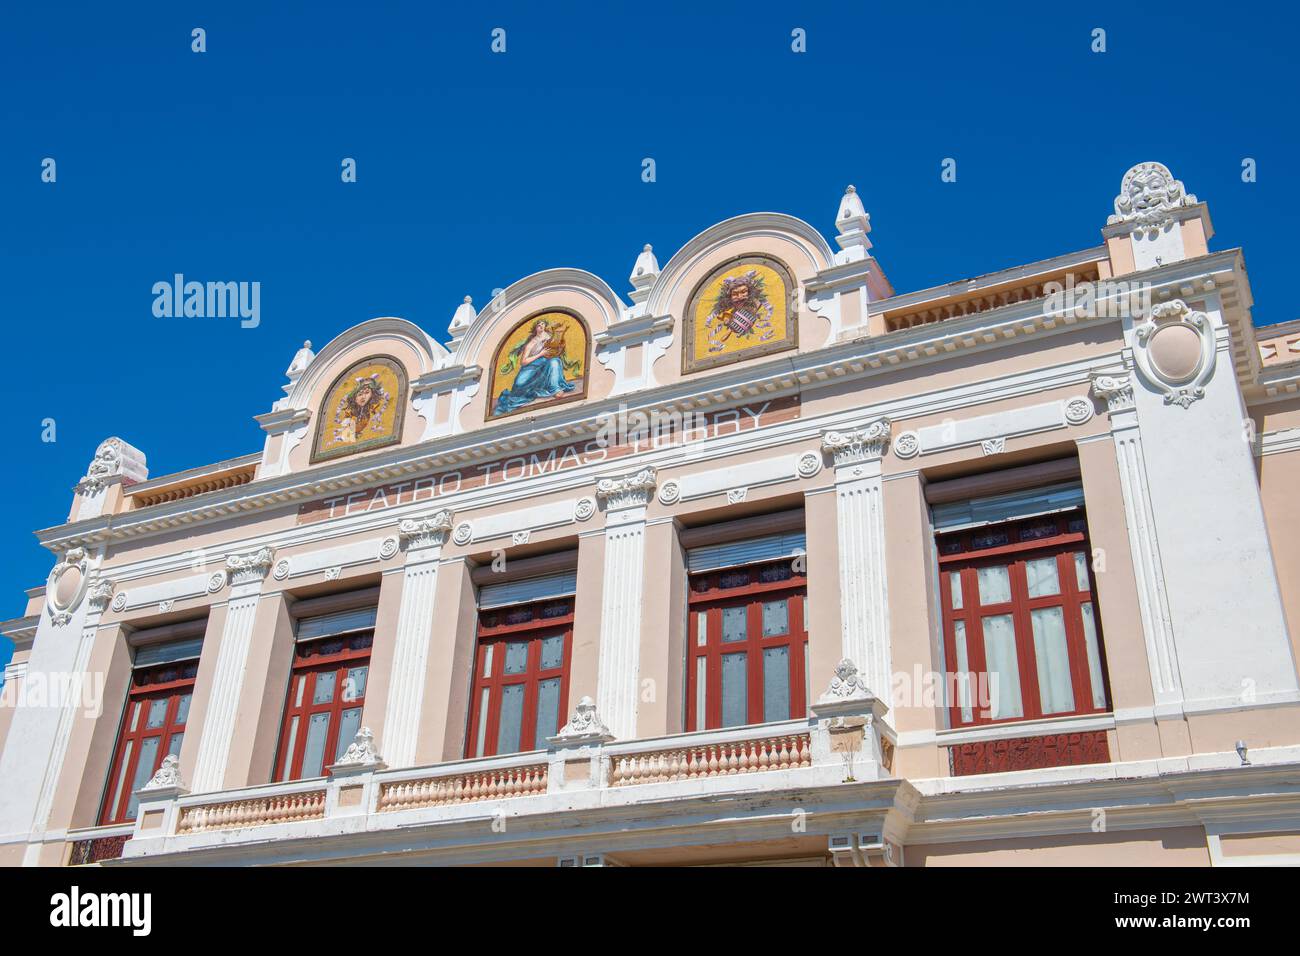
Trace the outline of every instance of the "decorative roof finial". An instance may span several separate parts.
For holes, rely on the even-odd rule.
[[[1120,192],[1114,201],[1115,213],[1108,218],[1108,225],[1122,223],[1130,225],[1134,232],[1146,231],[1159,232],[1175,222],[1175,210],[1197,204],[1197,197],[1186,192],[1183,183],[1175,178],[1167,167],[1157,162],[1144,162],[1130,168],[1123,177]]]
[[[477,317],[477,313],[472,304],[472,296],[466,295],[456,310],[451,321],[449,328],[453,344],[460,341]]]
[[[839,233],[835,238],[842,251],[836,255],[836,262],[840,264],[865,259],[872,244],[866,235],[871,231],[870,219],[854,186],[848,185],[840,203],[836,223]]]
[[[633,287],[629,297],[636,305],[647,299],[651,289],[660,272],[660,267],[654,255],[650,244],[646,244],[637,259],[629,279]]]

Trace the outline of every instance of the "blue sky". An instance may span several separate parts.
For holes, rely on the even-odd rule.
[[[116,434],[145,451],[154,476],[261,449],[262,434],[252,419],[279,397],[283,370],[304,338],[321,345],[348,326],[377,315],[406,316],[440,337],[464,294],[484,304],[492,289],[551,265],[588,268],[621,292],[640,246],[652,242],[661,260],[709,224],[746,211],[777,210],[803,217],[828,235],[843,185],[855,182],[872,216],[874,251],[899,292],[986,272],[1096,244],[1124,170],[1138,161],[1161,160],[1212,208],[1217,248],[1245,246],[1260,325],[1296,317],[1287,295],[1292,250],[1279,240],[1300,214],[1293,182],[1297,150],[1291,14],[1252,4],[1229,17],[1222,5],[1071,5],[823,3],[186,4],[11,4],[0,41],[4,147],[0,152],[0,236],[11,391],[21,396],[7,417],[0,618],[22,614],[24,589],[42,583],[52,562],[30,533],[65,519],[74,485],[101,439]],[[179,272],[198,280],[261,282],[261,325],[242,330],[235,320],[154,318],[151,286]],[[357,160],[358,182],[340,182],[342,158]],[[191,28],[207,30],[207,53],[191,52]],[[940,162],[957,159],[957,182],[941,183]],[[1090,52],[1093,28],[1106,29],[1107,53]],[[1258,182],[1241,182],[1244,157],[1258,161]],[[43,158],[57,160],[57,182],[41,183]],[[494,27],[506,29],[506,53],[489,50]],[[807,53],[791,52],[792,29],[806,30]],[[655,159],[657,182],[641,182],[643,158]],[[57,441],[42,442],[43,419],[55,419]]]

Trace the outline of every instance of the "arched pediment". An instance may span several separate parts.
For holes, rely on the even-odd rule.
[[[411,321],[395,317],[381,317],[365,321],[342,332],[317,352],[298,378],[280,407],[292,409],[314,408],[311,399],[350,362],[365,358],[368,353],[379,354],[394,343],[403,343],[409,348],[409,356],[397,356],[403,363],[408,379],[412,381],[446,364],[449,356],[448,350]]]
[[[455,347],[452,362],[462,365],[488,367],[499,341],[511,331],[521,319],[551,307],[573,311],[585,321],[591,334],[596,335],[618,320],[626,306],[603,279],[587,271],[573,268],[557,268],[542,271],[518,280],[497,294],[482,310]]]
[[[776,256],[796,277],[812,275],[833,265],[834,254],[826,240],[814,227],[795,217],[778,213],[761,212],[741,215],[716,224],[698,234],[681,247],[661,270],[647,298],[647,311],[653,315],[674,314],[674,306],[680,309],[698,278],[696,272],[703,263],[711,269],[731,256],[737,247],[749,244],[754,252],[768,249],[774,243],[787,249],[785,254]]]

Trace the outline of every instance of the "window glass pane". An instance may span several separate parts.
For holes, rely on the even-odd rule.
[[[145,785],[152,777],[156,769],[156,765],[159,759],[158,753],[160,741],[159,736],[145,738],[141,743],[139,760],[132,781],[131,788],[132,792],[128,807],[128,818],[134,818],[138,805],[138,799],[135,792]]]
[[[368,664],[349,668],[344,678],[342,692],[342,702],[349,703],[364,698],[368,677]]]
[[[978,586],[981,605],[988,605],[1006,602],[1010,600],[1010,586],[1007,566],[997,565],[998,566],[982,567],[977,570]]]
[[[484,756],[485,743],[490,697],[490,692],[489,688],[483,688],[481,692],[475,752],[476,756]]]
[[[303,701],[304,691],[307,679],[306,675],[300,675],[297,679],[297,684],[295,696],[295,707],[302,707]]]
[[[318,704],[333,702],[336,679],[336,672],[318,672],[315,676],[312,704]]]
[[[541,669],[553,669],[561,667],[563,663],[564,635],[555,635],[542,639],[541,644]]]
[[[966,628],[964,620],[956,620],[954,624],[956,655],[956,680],[957,700],[961,710],[961,719],[966,722],[973,721],[973,710],[971,702],[971,691],[969,659],[966,635]]]
[[[524,684],[512,684],[503,686],[496,754],[506,754],[519,752],[523,712]]]
[[[144,718],[148,710],[147,702],[142,701],[133,705],[134,709],[132,717],[132,729],[138,731],[143,729]]]
[[[484,645],[483,652],[483,664],[482,677],[486,678],[491,676],[493,654],[495,647],[495,643],[489,643]]]
[[[744,605],[737,607],[722,608],[722,638],[723,642],[745,641],[747,637],[747,609]]]
[[[192,694],[185,694],[180,697],[175,720],[176,725],[183,725],[187,723],[191,701]]]
[[[1091,687],[1093,706],[1099,709],[1106,707],[1106,698],[1101,666],[1101,658],[1093,606],[1092,602],[1085,602],[1080,605],[1083,624]]]
[[[175,756],[179,758],[184,736],[184,733],[177,733],[172,735],[169,742],[167,754],[171,756]]]
[[[538,694],[537,713],[534,749],[543,749],[547,746],[546,738],[554,736],[558,730],[561,678],[551,678],[538,682]]]
[[[109,805],[110,819],[116,819],[118,806],[133,752],[134,741],[128,740],[124,749],[122,762],[117,779],[113,787]]]
[[[768,722],[790,719],[790,682],[789,648],[785,646],[764,649],[763,654],[764,711],[763,721]]]
[[[165,718],[168,702],[168,698],[154,699],[148,703],[148,714],[145,726],[145,729],[158,729],[163,727],[165,722]]]
[[[506,653],[504,669],[504,673],[510,675],[523,673],[527,670],[528,641],[513,641],[506,644]]]
[[[703,647],[707,645],[708,633],[708,611],[696,612],[696,634],[697,646]]]
[[[1087,555],[1083,552],[1075,552],[1073,555],[1076,579],[1076,586],[1081,591],[1090,591],[1090,586],[1089,573],[1087,563]]]
[[[1025,563],[1028,592],[1030,598],[1060,594],[1060,588],[1056,556],[1030,560]]]
[[[300,779],[316,777],[322,775],[326,743],[330,720],[330,713],[321,713],[310,717]]]
[[[1044,715],[1074,711],[1074,697],[1071,682],[1069,661],[1063,613],[1061,607],[1038,608],[1031,612],[1040,699]]]
[[[747,653],[742,652],[722,655],[722,706],[721,727],[740,726],[748,723],[748,699]]]
[[[1012,615],[984,616],[981,621],[987,669],[988,697],[990,704],[990,716],[994,719],[1014,718],[1023,716],[1020,683]]]
[[[695,697],[696,730],[704,729],[707,725],[706,695],[707,681],[707,662],[704,656],[697,657]]]
[[[360,727],[361,715],[361,707],[345,709],[340,716],[339,730],[334,758],[332,762],[336,762],[341,758],[355,738]]]
[[[288,780],[290,775],[295,754],[296,740],[298,732],[299,717],[294,716],[291,721],[286,747],[284,759],[284,764],[281,776],[281,780]]]
[[[954,609],[963,609],[963,601],[961,579],[961,574],[959,571],[949,572],[949,579],[951,598],[951,607]]]
[[[765,601],[762,606],[763,637],[769,637],[783,635],[789,633],[789,625],[788,604],[786,599]]]

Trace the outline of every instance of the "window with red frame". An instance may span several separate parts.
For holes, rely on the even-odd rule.
[[[546,738],[556,735],[567,707],[574,604],[572,595],[514,605],[480,610],[469,728],[466,740],[466,757],[490,756],[546,748]]]
[[[1109,708],[1104,655],[1083,509],[1077,509],[936,535],[947,668],[957,675],[956,694],[951,703],[952,726],[960,726],[1106,712]]]
[[[202,638],[139,647],[136,651],[128,698],[110,772],[108,786],[100,816],[101,825],[126,822],[135,819],[138,803],[135,792],[148,783],[168,755],[179,756],[190,708]]]
[[[701,730],[795,719],[806,714],[807,621],[806,616],[806,576],[795,569],[802,566],[797,558],[789,557],[776,561],[697,573],[690,576],[687,666],[687,730]]]
[[[295,647],[276,766],[276,780],[294,780],[318,777],[344,754],[360,727],[366,690],[376,608],[368,607],[298,620]]]

